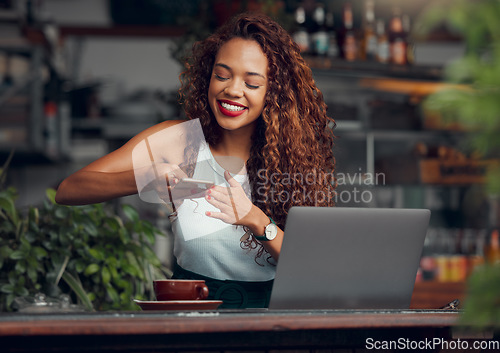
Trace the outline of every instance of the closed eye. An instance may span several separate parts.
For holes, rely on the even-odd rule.
[[[260,87],[262,86],[255,85],[251,85],[247,83],[246,82],[246,86],[251,89],[258,89]]]
[[[217,74],[214,74],[217,79],[221,81],[225,81],[229,79],[229,78],[221,76]]]

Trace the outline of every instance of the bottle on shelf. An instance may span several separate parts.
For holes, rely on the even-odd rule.
[[[11,54],[7,52],[5,56],[5,69],[3,78],[1,83],[0,84],[0,95],[5,91],[7,91],[12,85],[13,87],[14,81],[11,72],[11,64],[12,60],[11,58]]]
[[[429,228],[425,240],[420,261],[420,266],[419,266],[422,276],[422,280],[426,281],[430,281],[435,279],[436,275],[436,260],[435,262],[436,254],[436,244],[438,233],[436,228]]]
[[[410,64],[414,64],[415,60],[415,44],[413,40],[412,41],[411,30],[411,20],[409,15],[407,14],[403,14],[402,19],[402,24],[404,35],[406,39],[406,63],[412,65]]]
[[[358,47],[356,37],[354,31],[353,16],[352,5],[348,2],[343,5],[342,22],[342,27],[340,44],[342,49],[341,52],[343,59],[347,61],[352,61],[356,60],[358,52]]]
[[[329,40],[326,25],[326,16],[325,9],[323,4],[318,4],[315,9],[313,14],[314,26],[315,27],[314,32],[312,35],[312,38],[314,54],[318,56],[326,56],[328,49],[328,44]]]
[[[468,248],[467,252],[468,256],[467,272],[467,276],[470,276],[476,268],[484,263],[484,238],[483,234],[485,234],[484,230],[469,230],[468,237],[469,237],[468,242]]]
[[[377,49],[377,38],[375,30],[375,19],[374,4],[374,0],[365,0],[364,7],[364,12],[362,26],[362,34],[360,46],[359,55],[361,60],[367,60],[371,61],[375,60],[376,53]]]
[[[376,56],[376,60],[381,63],[388,63],[390,59],[389,40],[386,32],[384,20],[380,19],[376,22],[377,43]]]
[[[300,5],[295,12],[295,23],[297,27],[293,35],[293,38],[295,42],[299,47],[302,54],[309,54],[310,48],[310,41],[309,34],[305,25],[306,19],[306,14],[305,9]]]
[[[454,247],[455,248],[449,260],[450,274],[450,281],[455,282],[460,282],[465,280],[467,276],[467,253],[464,248],[465,242],[465,229],[460,229],[460,228],[453,231],[455,244]]]
[[[57,110],[57,106],[55,102],[51,100],[44,103],[44,117],[45,147],[47,155],[51,158],[58,158],[58,141]]]
[[[436,248],[437,248],[435,260],[436,262],[436,280],[440,282],[449,282],[454,280],[452,270],[452,261],[450,261],[454,253],[455,247],[454,233],[452,229],[440,228],[439,231],[439,235]]]
[[[500,264],[500,238],[498,229],[494,229],[491,233],[489,238],[489,242],[487,242],[484,248],[484,254],[486,262],[493,265],[496,265]]]
[[[339,55],[339,51],[337,39],[337,36],[334,25],[334,16],[332,12],[327,12],[325,17],[326,29],[327,27],[328,45],[327,56],[332,59],[337,58]]]
[[[389,26],[390,62],[397,65],[405,65],[407,62],[407,50],[406,37],[403,28],[402,18],[401,11],[399,7],[393,7],[393,14]]]

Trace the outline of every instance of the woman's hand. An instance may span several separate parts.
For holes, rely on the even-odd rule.
[[[206,212],[207,216],[218,219],[230,224],[246,226],[254,234],[263,235],[265,231],[265,226],[269,224],[269,219],[265,213],[252,203],[245,193],[241,185],[225,170],[225,178],[229,184],[229,187],[215,186],[208,190],[205,197],[208,202],[220,210],[220,212]],[[277,236],[274,240],[261,242],[262,244],[275,260],[278,260],[279,255],[283,238],[283,232],[279,227]]]
[[[175,186],[180,179],[188,177],[187,176],[184,171],[177,165],[169,163],[155,163],[150,166],[139,170],[135,169],[136,179],[140,184],[140,180],[146,180],[144,181],[153,180],[140,190],[141,192],[145,191],[154,190],[160,199],[167,203],[170,203],[180,201],[192,195],[191,190],[175,190]]]
[[[219,219],[226,223],[236,225],[242,225],[246,226],[249,222],[248,217],[254,206],[250,199],[247,196],[241,185],[232,177],[228,171],[225,171],[224,175],[230,187],[214,186],[208,190],[205,197],[208,202],[220,210],[220,212],[206,212],[206,215],[213,218]]]

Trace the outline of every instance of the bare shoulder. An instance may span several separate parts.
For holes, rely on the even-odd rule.
[[[168,128],[188,121],[190,120],[184,120],[179,119],[175,120],[167,120],[159,123],[152,127],[159,129],[160,130],[166,128]]]
[[[187,120],[166,120],[150,127],[136,135],[138,137],[142,139],[143,138],[166,129],[174,126],[189,121]]]

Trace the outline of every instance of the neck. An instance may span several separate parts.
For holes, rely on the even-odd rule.
[[[217,145],[212,147],[212,151],[214,155],[238,157],[239,158],[246,162],[250,155],[251,144],[251,139],[254,129],[240,129],[235,131],[223,130],[221,132],[222,136],[220,141]]]

